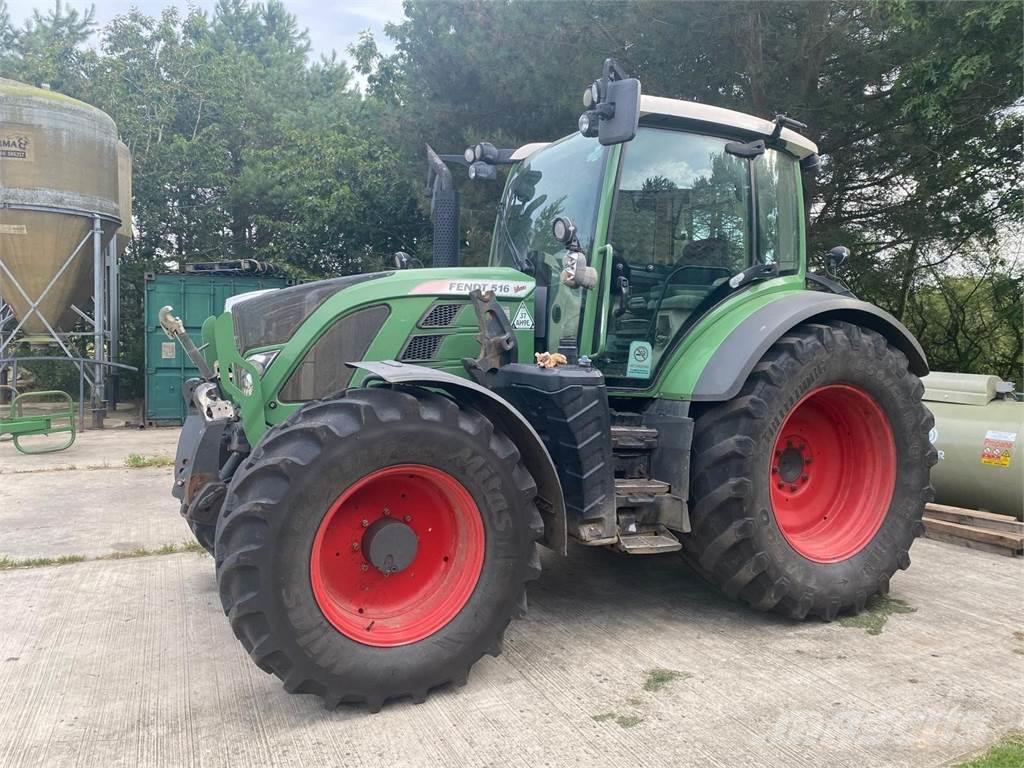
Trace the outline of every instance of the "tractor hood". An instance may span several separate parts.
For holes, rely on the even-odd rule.
[[[467,299],[472,290],[493,291],[498,299],[524,299],[533,293],[534,279],[516,270],[500,268],[460,268],[406,270],[355,275],[318,281],[276,290],[254,292],[234,297],[224,308],[231,315],[237,349],[243,353],[253,349],[284,345],[312,315],[322,308],[329,317],[334,318],[356,307],[370,303],[386,303],[390,305],[404,297],[460,297]]]

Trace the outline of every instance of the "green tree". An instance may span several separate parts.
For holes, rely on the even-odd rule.
[[[403,116],[401,132],[392,138],[412,157],[408,134],[445,137],[444,150],[453,151],[483,137],[497,136],[511,144],[550,139],[571,131],[581,107],[576,94],[599,72],[603,57],[614,56],[642,81],[646,93],[699,101],[768,117],[783,112],[805,121],[822,154],[822,172],[805,180],[812,257],[841,242],[854,252],[847,274],[858,293],[906,320],[914,293],[959,270],[987,280],[1020,278],[1022,265],[999,260],[1000,244],[1022,219],[1021,182],[1022,6],[1018,0],[983,2],[799,2],[664,3],[650,0],[628,3],[469,0],[442,4],[407,0],[405,21],[386,28],[396,47],[394,54],[384,57],[367,36],[352,51],[371,92]]]

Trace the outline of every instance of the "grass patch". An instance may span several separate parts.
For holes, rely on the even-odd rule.
[[[86,556],[71,554],[73,555],[63,555],[55,557],[41,557],[33,558],[13,559],[7,556],[0,556],[0,570],[7,570],[17,568],[30,568],[69,564],[86,561]]]
[[[676,680],[686,679],[692,676],[690,673],[658,668],[648,672],[643,687],[645,691],[653,693],[661,690]]]
[[[959,764],[957,768],[1020,768],[1024,763],[1024,732],[1018,732],[1009,735],[992,747],[984,754],[972,760]]]
[[[77,554],[63,555],[55,557],[13,558],[6,556],[0,556],[0,571],[6,570],[34,568],[64,565],[90,561],[106,561],[130,559],[160,555],[184,553],[193,553],[207,555],[206,551],[196,541],[184,541],[180,543],[167,543],[155,549],[140,548],[127,552],[117,552],[91,557]]]
[[[132,453],[124,461],[125,467],[136,469],[152,467],[164,467],[173,466],[175,462],[173,458],[162,456],[150,456]]]
[[[838,623],[847,627],[862,628],[870,635],[880,635],[891,615],[915,613],[917,609],[910,606],[902,600],[885,596],[870,600],[865,610],[858,615],[841,618]]]
[[[631,728],[643,722],[643,718],[636,715],[619,715],[613,712],[608,712],[591,716],[591,719],[600,723],[612,720],[622,728]]]

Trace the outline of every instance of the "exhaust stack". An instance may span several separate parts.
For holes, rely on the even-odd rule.
[[[458,194],[450,171],[443,161],[429,145],[426,146],[428,169],[426,194],[431,199],[431,217],[433,228],[432,262],[434,267],[451,267],[458,266],[459,238],[459,203]]]

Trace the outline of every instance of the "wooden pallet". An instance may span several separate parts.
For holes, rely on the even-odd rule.
[[[924,515],[925,537],[948,542],[971,548],[1008,556],[1024,556],[1024,523],[1008,516],[944,505],[928,503]]]

